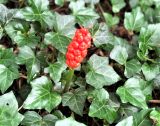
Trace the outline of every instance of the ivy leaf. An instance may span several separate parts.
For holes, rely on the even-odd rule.
[[[119,117],[121,117],[120,120],[123,120],[128,117],[133,115],[135,113],[139,111],[140,110],[136,107],[131,105],[125,104],[124,104],[120,106],[119,111],[119,112],[121,116]]]
[[[26,46],[19,48],[19,53],[17,58],[16,59],[18,64],[25,64],[27,69],[27,77],[28,81],[30,81],[38,74],[40,70],[40,66],[39,62],[36,57],[34,53],[30,47]]]
[[[11,66],[10,67],[6,67],[5,65],[0,64],[0,89],[3,94],[12,84],[15,78],[16,80],[19,76],[19,74],[18,69]]]
[[[100,23],[100,26],[99,24],[97,31],[93,34],[95,35],[91,35],[93,36],[93,40],[96,47],[98,47],[104,44],[107,44],[112,42],[113,38],[113,37],[109,31],[109,29],[105,23]]]
[[[87,73],[86,78],[87,83],[91,85],[96,88],[101,88],[105,85],[111,85],[115,83],[120,80],[120,78],[118,74],[116,73],[112,67],[108,65],[108,60],[107,58],[98,56],[94,54],[89,60],[89,65],[90,71]]]
[[[160,73],[160,69],[158,65],[152,64],[150,65],[146,63],[145,62],[142,66],[142,71],[147,81],[149,81],[153,79]]]
[[[109,99],[109,95],[107,91],[103,88],[99,89],[96,89],[91,92],[89,96],[89,97],[93,97],[93,99],[96,99],[100,101],[101,99],[101,101],[105,101]]]
[[[126,62],[125,67],[125,72],[124,73],[127,78],[129,78],[133,76],[137,73],[140,72],[141,68],[141,66],[140,62],[136,59],[132,59],[132,60]]]
[[[151,126],[152,124],[149,118],[149,114],[151,111],[151,109],[147,109],[143,110],[139,111],[141,112],[135,113],[134,112],[133,119],[134,123],[133,126]]]
[[[157,24],[151,24],[149,25],[145,28],[141,28],[139,39],[139,49],[137,53],[138,57],[142,60],[146,60],[150,59],[148,57],[148,50],[149,50],[153,47],[160,47],[159,41],[158,40],[160,39],[159,34],[160,30],[159,32],[160,25],[159,23]]]
[[[67,67],[65,61],[65,57],[61,55],[58,56],[62,58],[62,60],[58,60],[58,61],[54,63],[49,65],[49,72],[50,76],[55,83],[59,82],[61,78],[62,73]]]
[[[133,114],[133,116],[130,116],[118,123],[116,126],[151,126],[152,124],[148,117],[149,114],[151,110],[149,109],[145,109],[147,110],[143,110],[139,112]]]
[[[47,77],[43,76],[41,77],[36,79],[31,82],[32,89],[30,93],[24,103],[24,108],[27,109],[40,109],[44,108],[45,109],[49,112],[51,112],[53,108],[54,108],[60,104],[61,102],[61,96],[57,93],[52,91],[52,83]]]
[[[104,14],[103,12],[103,15],[105,19],[107,25],[111,27],[117,25],[119,22],[119,17],[117,16],[113,16],[110,14],[105,12]]]
[[[76,91],[72,93],[73,92],[68,92],[64,94],[63,94],[62,98],[62,102],[63,106],[67,106],[73,111],[78,114],[82,116],[83,114],[83,110],[87,95],[87,92],[82,89],[77,89]]]
[[[76,121],[71,117],[61,120],[57,121],[55,125],[56,126],[87,126],[82,123],[80,123]]]
[[[86,8],[84,5],[84,1],[82,2],[83,1],[78,1],[76,2],[72,1],[69,6],[70,7],[72,11],[74,16],[75,16],[76,20],[79,24],[83,25],[83,26],[92,20],[95,20],[99,18],[99,15],[91,8]]]
[[[45,34],[45,40],[44,38],[45,44],[51,44],[52,45],[58,50],[62,53],[65,54],[67,49],[67,47],[71,40],[69,37],[64,36],[57,33],[51,32]]]
[[[114,13],[118,13],[124,6],[125,8],[126,2],[125,4],[124,0],[117,0],[119,1],[115,0],[110,0],[112,5],[112,9]]]
[[[53,27],[54,14],[50,11],[49,10],[48,5],[49,7],[49,1],[47,0],[28,0],[28,2],[29,6],[24,8],[20,10],[19,11],[16,15],[17,18],[26,19],[24,20],[31,21],[36,21],[40,22],[41,26],[44,27],[46,23],[49,27]]]
[[[4,4],[8,2],[8,0],[0,0],[0,4]]]
[[[33,111],[28,111],[23,115],[25,116],[22,122],[21,123],[22,125],[29,126],[45,126],[43,125],[51,126],[55,125],[55,122],[59,119],[55,116],[50,114],[46,115],[42,118],[39,114]]]
[[[95,4],[99,3],[100,0],[83,0],[87,3]]]
[[[12,84],[15,78],[16,80],[19,76],[18,66],[16,65],[15,60],[15,56],[13,55],[13,51],[9,49],[0,49],[0,89],[3,94]]]
[[[61,15],[57,13],[55,13],[54,26],[55,31],[59,34],[62,35],[69,37],[72,37],[74,35],[75,29],[74,25],[72,24],[75,24],[75,18],[73,16],[69,15]]]
[[[116,118],[117,117],[117,113],[116,113],[115,109],[110,106],[105,103],[107,102],[101,101],[93,101],[89,109],[89,116],[93,117],[97,117],[98,118],[107,120],[110,124],[113,123],[113,122]]]
[[[61,6],[65,5],[64,4],[64,0],[55,0],[55,4]]]
[[[124,23],[125,28],[130,31],[140,31],[141,27],[145,26],[146,23],[145,22],[144,16],[143,13],[142,13],[140,8],[139,7],[134,9],[133,8],[132,12],[125,12],[125,16]]]
[[[98,89],[97,91],[97,89],[93,91],[92,94],[94,98],[91,105],[90,104],[89,112],[89,116],[93,117],[97,117],[98,118],[107,120],[110,124],[113,123],[114,119],[115,120],[117,116],[117,114],[114,108],[109,105],[108,100],[109,100],[109,96],[108,92],[104,89]]]
[[[127,51],[126,48],[119,46],[115,46],[111,52],[110,54],[110,58],[113,59],[119,63],[119,64],[124,65],[125,64],[128,57]]]
[[[14,16],[16,12],[16,11],[12,9],[8,9],[5,5],[1,4],[0,5],[0,24],[4,25],[8,23]]]
[[[160,32],[159,34],[160,30],[159,31],[160,26],[160,23],[156,23],[158,24],[151,24],[147,26],[149,27],[142,29],[140,36],[140,41],[149,45],[150,46],[156,47],[160,47],[160,44],[158,40],[160,37],[159,36]]]
[[[152,112],[151,110],[150,117],[155,123],[156,121],[156,126],[159,126],[160,124],[160,112],[156,110],[153,110]]]
[[[6,31],[8,35],[9,35],[13,42],[17,43],[20,46],[24,46],[26,45],[31,47],[35,47],[36,45],[40,40],[41,39],[37,36],[35,34],[33,31],[28,31],[30,30],[29,26],[30,27],[28,22],[20,21],[12,21],[6,25],[5,28]]]
[[[140,80],[136,78],[133,77],[133,78],[128,79],[125,83],[125,85],[118,88],[116,92],[120,97],[122,102],[122,103],[126,103],[128,102],[135,106],[139,107],[143,109],[144,109],[148,108],[146,104],[146,100],[145,95],[144,95],[142,90],[141,89],[140,84]]]
[[[5,94],[1,96],[0,97],[0,102],[1,100],[0,105],[0,125],[3,126],[18,126],[23,119],[23,114],[22,116],[19,112],[18,114],[18,104],[16,98],[13,93],[14,92],[10,92]]]
[[[74,25],[73,25],[75,22],[74,17],[69,15],[60,15],[56,13],[55,16],[54,28],[56,32],[49,32],[45,34],[45,38],[44,41],[46,45],[50,44],[52,45],[58,50],[62,53],[65,54],[66,52],[67,47],[71,40],[71,38],[69,37],[73,36],[73,35],[75,31]]]
[[[1,25],[0,26],[0,40],[3,36],[3,29]]]
[[[33,111],[29,111],[24,114],[24,118],[22,122],[21,123],[22,125],[29,126],[34,126],[32,125],[36,126],[40,126],[40,125],[42,118],[39,114]]]
[[[130,116],[126,118],[118,123],[116,126],[133,126],[133,116]]]

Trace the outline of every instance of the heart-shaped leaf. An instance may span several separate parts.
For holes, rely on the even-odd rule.
[[[49,112],[51,112],[53,108],[54,108],[60,104],[61,102],[61,96],[57,93],[53,91],[52,90],[52,83],[47,77],[43,76],[41,77],[36,79],[31,82],[32,89],[30,93],[24,103],[24,108],[29,109],[40,109],[44,108],[45,109]]]

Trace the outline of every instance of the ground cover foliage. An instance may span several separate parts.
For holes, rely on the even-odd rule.
[[[160,102],[160,37],[160,0],[0,0],[0,126],[93,126],[160,126],[160,112],[159,108]],[[88,53],[86,57],[79,67],[74,70],[74,74],[71,80],[71,86],[68,91],[64,91],[65,84],[69,82],[69,70],[65,62],[65,55],[67,47],[75,33],[78,25],[88,28],[92,36],[92,46],[88,49]]]

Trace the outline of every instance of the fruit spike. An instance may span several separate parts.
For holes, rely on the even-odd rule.
[[[89,29],[84,28],[80,27],[82,28],[76,30],[75,34],[71,42],[68,46],[66,56],[66,63],[68,66],[68,67],[72,69],[77,68],[86,56],[87,54],[87,49],[90,48],[91,44],[91,39],[92,39],[90,34],[88,30]]]

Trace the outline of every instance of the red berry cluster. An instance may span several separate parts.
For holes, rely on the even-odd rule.
[[[83,60],[87,54],[87,50],[91,45],[91,39],[92,39],[90,34],[88,30],[89,29],[83,28],[79,28],[81,29],[77,29],[75,34],[71,42],[68,47],[66,55],[66,64],[67,64],[69,68],[73,69],[79,66],[80,64]]]

